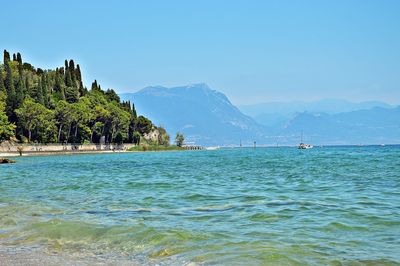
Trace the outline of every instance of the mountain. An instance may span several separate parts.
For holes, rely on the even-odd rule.
[[[304,141],[316,145],[327,145],[400,143],[400,107],[395,107],[379,102],[372,102],[354,103],[338,100],[327,100],[315,102],[306,106],[301,104],[292,106],[276,105],[276,110],[268,109],[270,113],[259,114],[256,118],[264,118],[268,123],[261,125],[234,106],[224,94],[211,89],[205,84],[197,84],[188,86],[169,88],[158,86],[145,88],[135,93],[120,94],[122,100],[134,102],[137,110],[151,119],[155,124],[164,126],[168,131],[173,139],[177,131],[183,132],[186,137],[187,141],[207,146],[222,145],[238,145],[241,140],[243,145],[252,145],[254,140],[260,145],[295,145],[299,143],[301,132],[304,131]]]
[[[390,108],[375,107],[367,110],[360,110],[335,114],[302,112],[296,114],[281,128],[274,128],[275,141],[282,144],[291,144],[299,142],[301,131],[304,131],[304,141],[310,143],[319,145],[336,144],[383,144],[391,143],[393,144],[400,143],[400,107]]]
[[[302,112],[323,113],[332,114],[346,112],[350,112],[359,110],[370,109],[376,107],[389,108],[393,108],[394,106],[378,101],[368,101],[356,103],[344,100],[334,99],[324,99],[319,101],[309,102],[300,101],[286,102],[273,102],[239,106],[239,109],[244,113],[254,118],[258,123],[266,125],[279,125],[286,122],[289,119],[296,113]]]
[[[135,93],[130,93],[120,94],[121,99],[133,101],[136,109],[149,118],[156,124],[164,126],[173,138],[178,131],[182,132],[186,137],[186,141],[208,146],[213,145],[238,145],[241,140],[245,144],[249,144],[255,141],[263,141],[265,129],[248,116],[244,115],[238,108],[234,106],[224,94],[211,89],[205,84],[195,84],[193,85],[169,88],[159,86],[147,87]]]

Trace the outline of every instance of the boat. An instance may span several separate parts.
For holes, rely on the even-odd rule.
[[[220,146],[213,146],[211,147],[207,147],[204,149],[209,150],[216,150],[220,149]]]
[[[310,149],[314,147],[313,145],[309,144],[307,144],[303,143],[303,130],[301,133],[301,141],[299,145],[298,144],[298,149]]]
[[[314,147],[313,145],[302,143],[300,143],[298,147],[298,149],[310,149]]]

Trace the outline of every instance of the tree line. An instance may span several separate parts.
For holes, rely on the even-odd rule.
[[[143,116],[138,116],[133,103],[129,101],[122,101],[113,89],[103,90],[96,80],[91,85],[90,89],[84,86],[80,66],[72,60],[65,60],[64,66],[51,70],[46,70],[34,67],[30,64],[22,61],[21,53],[15,54],[11,57],[8,51],[4,50],[3,62],[0,66],[0,141],[10,140],[29,143],[33,142],[48,143],[98,143],[102,141],[109,143],[139,143],[142,136],[156,129],[160,131],[159,144],[169,144],[169,137],[164,129],[153,125],[151,121]]]

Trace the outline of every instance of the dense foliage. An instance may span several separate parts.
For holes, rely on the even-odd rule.
[[[185,139],[183,134],[179,132],[177,132],[175,139],[176,144],[178,147],[182,147],[184,143],[184,141]]]
[[[20,53],[14,54],[12,60],[9,53],[4,49],[3,64],[0,65],[0,141],[11,139],[23,142],[37,142],[48,143],[52,142],[65,143],[97,143],[101,142],[112,143],[119,143],[126,142],[139,143],[142,136],[156,129],[150,120],[142,116],[137,116],[133,103],[121,101],[114,90],[110,89],[103,91],[95,79],[89,91],[83,84],[82,76],[79,64],[75,65],[73,60],[65,61],[65,65],[54,70],[46,70],[35,68],[30,64],[22,61]]]

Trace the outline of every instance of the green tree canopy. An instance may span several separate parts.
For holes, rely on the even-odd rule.
[[[4,62],[0,66],[0,92],[3,96],[3,101],[1,115],[1,124],[7,132],[1,134],[9,136],[13,131],[13,135],[18,141],[43,142],[99,142],[103,136],[107,142],[139,142],[142,135],[148,133],[155,128],[150,120],[142,116],[138,117],[133,103],[128,101],[123,102],[113,89],[103,91],[95,79],[89,92],[83,85],[81,67],[72,60],[65,60],[64,65],[53,70],[37,68],[28,63],[23,61],[20,53],[13,53],[13,60],[10,60],[10,52],[4,51]],[[160,137],[159,143],[165,143],[167,139],[164,133]]]
[[[177,132],[175,139],[176,144],[178,147],[182,147],[184,143],[184,141],[185,139],[183,134],[179,132]]]
[[[0,142],[3,141],[8,140],[13,137],[15,133],[14,131],[16,127],[14,124],[9,122],[8,119],[8,118],[5,112],[5,104],[4,100],[5,96],[4,93],[0,92]]]
[[[31,98],[26,98],[20,108],[15,110],[16,114],[19,119],[19,123],[25,128],[28,134],[28,140],[30,143],[32,135],[32,131],[35,130],[38,132],[38,135],[43,135],[38,139],[43,141],[54,139],[55,135],[55,124],[54,115],[53,111],[49,110],[42,105],[33,101]]]

